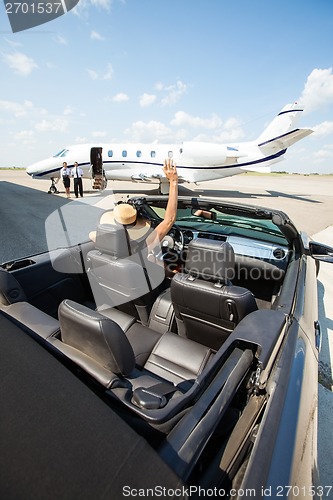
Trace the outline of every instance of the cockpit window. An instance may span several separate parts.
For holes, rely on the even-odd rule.
[[[67,155],[65,154],[67,154],[69,150],[67,149],[62,149],[62,150],[53,156],[53,157],[57,158],[55,157],[63,157]]]

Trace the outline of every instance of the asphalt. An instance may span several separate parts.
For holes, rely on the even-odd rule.
[[[333,273],[333,265],[328,263],[321,263],[318,278],[318,295],[319,317],[322,333],[322,346],[319,359],[319,367],[318,414],[318,460],[321,484],[323,486],[333,486],[333,448],[332,439],[333,417],[332,369],[333,363]],[[313,239],[321,242],[333,247],[333,226],[313,235]],[[331,490],[330,495],[325,498],[333,498],[333,493]]]
[[[314,239],[333,247],[333,176],[299,175],[286,175],[282,174],[266,175],[243,174],[239,176],[209,182],[197,186],[193,184],[180,186],[180,194],[187,194],[193,196],[210,196],[241,203],[279,209],[285,211],[300,230],[305,232]],[[31,179],[24,171],[8,170],[0,170],[0,262],[10,260],[12,255],[26,255],[46,250],[45,221],[50,219],[52,213],[66,209],[75,215],[73,199],[67,200],[63,186],[59,183],[58,187],[61,192],[57,195],[48,195],[49,181]],[[318,437],[318,457],[321,486],[333,486],[333,474],[332,470],[333,456],[332,430],[333,426],[332,362],[333,358],[333,265],[321,263],[318,281],[319,318],[322,329],[323,341],[320,355],[319,382]],[[101,197],[93,191],[89,180],[84,180],[84,201],[95,203],[96,199],[105,206],[113,203],[114,199],[124,199],[134,194],[156,194],[156,185],[138,184],[127,182],[109,182],[108,187]],[[333,498],[333,489],[322,498]],[[17,231],[17,220],[20,220],[20,231]]]

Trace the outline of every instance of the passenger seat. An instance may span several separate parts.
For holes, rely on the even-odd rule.
[[[146,345],[149,338],[151,343],[150,351],[143,366],[138,365],[130,337],[126,336],[118,324],[101,314],[69,300],[64,300],[59,307],[59,317],[61,333],[61,339],[53,338],[49,339],[53,346],[71,359],[131,408],[151,409],[151,405],[156,409],[166,404],[166,395],[182,394],[189,390],[212,356],[211,349],[169,332],[161,335],[141,325],[134,338],[137,345]],[[159,392],[163,387],[163,395]]]
[[[185,265],[185,272],[176,274],[171,283],[171,297],[174,308],[179,334],[216,350],[217,351],[236,326],[247,314],[257,310],[257,304],[254,296],[248,289],[232,285],[232,281],[235,271],[233,247],[228,243],[204,238],[199,238],[190,242]]]

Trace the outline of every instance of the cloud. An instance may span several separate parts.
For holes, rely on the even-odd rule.
[[[121,102],[125,102],[129,100],[129,96],[127,94],[123,93],[119,93],[112,97],[112,101],[120,103]]]
[[[51,120],[45,120],[45,119],[35,124],[35,129],[40,132],[64,132],[67,130],[68,126],[68,121],[64,119],[58,118],[57,119]]]
[[[164,106],[172,105],[179,101],[179,100],[186,91],[188,86],[179,79],[175,84],[167,86],[160,82],[155,85],[156,90],[160,92],[164,92],[167,94],[161,100],[161,105]]]
[[[239,122],[236,118],[232,117],[225,121],[223,128],[217,135],[213,136],[213,140],[217,142],[235,142],[243,138],[245,134]]]
[[[125,134],[131,137],[131,142],[151,142],[155,140],[165,140],[169,139],[171,134],[171,130],[162,123],[152,120],[147,123],[140,121],[134,122],[130,127],[125,130]]]
[[[20,47],[23,45],[20,42],[8,39],[9,38],[4,38],[4,39],[7,43],[13,47]]]
[[[92,137],[97,138],[103,138],[107,136],[107,132],[105,131],[96,131],[92,132]]]
[[[157,95],[144,93],[144,94],[140,96],[139,101],[140,106],[143,107],[147,107],[153,104],[156,100],[156,96]]]
[[[80,136],[76,136],[74,142],[76,144],[83,144],[87,142],[87,138],[85,137]]]
[[[72,114],[73,112],[73,108],[71,106],[67,105],[64,110],[63,113],[63,115],[67,116]]]
[[[20,144],[29,145],[35,144],[36,143],[35,132],[31,130],[22,130],[14,135],[14,138],[15,140],[20,142]]]
[[[16,102],[12,101],[0,100],[0,110],[7,111],[11,114],[14,114],[15,117],[21,117],[25,115],[30,111],[34,109],[33,104],[32,102],[27,100],[23,102],[23,104]]]
[[[38,68],[38,66],[33,59],[20,52],[16,52],[11,54],[3,54],[2,57],[4,61],[14,72],[20,76],[27,76],[31,74],[33,70]]]
[[[98,7],[104,10],[110,11],[112,3],[112,0],[90,0],[92,6]]]
[[[111,64],[109,64],[111,63],[107,64],[107,70],[103,77],[104,80],[109,80],[113,78],[113,68]]]
[[[314,155],[314,161],[316,164],[321,163],[328,160],[332,160],[333,158],[333,147],[330,143],[329,145],[325,145],[321,150],[315,152]]]
[[[333,122],[331,121],[324,121],[318,125],[311,128],[315,131],[314,132],[313,136],[317,137],[321,136],[325,136],[333,133]]]
[[[218,115],[214,113],[208,118],[203,118],[198,116],[194,116],[182,111],[175,112],[174,118],[170,122],[172,126],[177,127],[200,129],[214,131],[213,135],[205,132],[200,132],[193,140],[201,141],[208,142],[206,141],[221,142],[234,142],[244,137],[244,133],[237,119],[233,117],[231,117],[224,122],[222,120]],[[184,130],[182,134],[184,137]]]
[[[210,139],[214,142],[229,142],[229,143],[238,141],[244,138],[244,133],[241,127],[239,126],[235,126],[235,127],[227,129],[222,130],[217,134],[215,135]]]
[[[201,118],[197,116],[194,116],[182,111],[176,112],[174,117],[171,121],[171,125],[180,127],[183,126],[188,126],[196,128],[200,127],[201,128],[214,129],[222,126],[222,120],[215,114],[212,115],[211,118]]]
[[[62,36],[58,34],[56,38],[55,37],[55,42],[61,45],[67,45],[67,39]]]
[[[47,62],[45,63],[47,68],[50,70],[56,69],[58,67],[52,62]]]
[[[111,80],[113,77],[113,68],[111,64],[112,63],[108,63],[106,67],[106,71],[105,72],[100,74],[96,72],[97,71],[91,69],[87,69],[88,74],[91,79],[94,80]]]
[[[79,17],[84,18],[90,17],[89,16],[89,10],[91,7],[106,11],[106,12],[110,12],[113,1],[114,0],[80,0],[76,7],[72,10],[72,14],[73,13]]]
[[[322,69],[315,68],[309,75],[305,84],[303,91],[299,100],[300,104],[304,106],[304,112],[308,113],[316,110],[324,108],[333,103],[333,79],[332,68]]]
[[[94,80],[98,80],[99,78],[98,74],[95,70],[87,69],[88,74],[91,79]]]
[[[98,32],[94,31],[92,31],[90,35],[90,38],[93,40],[103,41],[104,39],[105,38],[101,36]]]

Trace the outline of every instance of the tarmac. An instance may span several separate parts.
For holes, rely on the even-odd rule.
[[[279,209],[285,211],[300,231],[304,231],[315,240],[333,247],[333,176],[273,174],[267,175],[245,174],[205,183],[200,185],[188,184],[180,186],[179,193],[194,196],[210,196],[241,203]],[[321,324],[323,340],[319,360],[318,454],[321,486],[333,486],[333,445],[332,441],[333,417],[333,392],[332,371],[333,349],[333,264],[321,263],[318,278],[319,319]],[[48,192],[50,181],[31,179],[23,170],[0,170],[0,196],[1,198],[7,185],[16,184],[38,190]],[[138,194],[156,194],[157,186],[138,183],[110,181],[104,194],[124,199],[129,195]],[[92,197],[96,195],[89,180],[84,180],[84,196]],[[54,195],[49,195],[50,205],[53,198],[66,198],[63,186],[60,182],[57,187],[61,193]],[[329,494],[322,498],[333,498],[333,487]],[[7,215],[11,212],[10,207],[6,207]],[[17,198],[13,203],[18,203]]]

